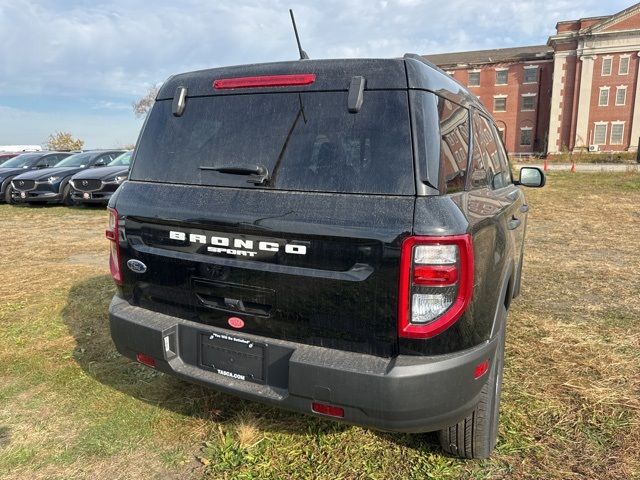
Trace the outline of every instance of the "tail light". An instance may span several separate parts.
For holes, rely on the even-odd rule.
[[[470,235],[436,237],[418,236],[407,237],[401,247],[398,323],[398,333],[401,338],[427,339],[439,334],[455,323],[462,315],[469,303],[473,289],[474,261],[472,244]]]
[[[121,263],[119,239],[118,211],[112,208],[108,208],[109,219],[108,222],[108,228],[105,233],[106,238],[110,240],[110,251],[109,264],[112,277],[116,284],[121,285],[123,282],[121,267]]]

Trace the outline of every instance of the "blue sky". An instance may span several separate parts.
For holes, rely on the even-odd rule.
[[[146,93],[150,85],[160,83],[173,73],[218,66],[298,58],[287,9],[294,8],[304,48],[312,58],[373,56],[392,57],[408,52],[423,54],[547,43],[557,21],[590,16],[612,14],[629,6],[630,2],[591,0],[574,1],[504,0],[481,1],[473,0],[354,0],[298,1],[156,0],[147,2],[131,0],[90,1],[86,0],[0,0],[0,144],[41,144],[55,131],[67,131],[85,140],[87,148],[114,147],[135,142],[142,122],[133,115],[131,103]]]

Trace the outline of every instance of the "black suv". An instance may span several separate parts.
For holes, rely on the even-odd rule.
[[[14,202],[35,203],[60,203],[71,206],[74,202],[71,196],[71,186],[69,182],[73,175],[83,170],[90,168],[104,167],[126,151],[122,150],[93,150],[74,154],[55,165],[55,167],[42,172],[28,172],[15,177],[12,182],[13,189],[12,198]]]
[[[110,269],[119,289],[110,306],[111,335],[120,353],[159,370],[221,391],[291,409],[385,430],[408,432],[439,431],[444,450],[463,457],[487,457],[496,443],[507,311],[520,286],[527,207],[519,185],[542,186],[545,180],[539,168],[522,169],[520,179],[513,182],[507,156],[493,120],[475,96],[420,56],[408,55],[401,59],[311,60],[213,69],[173,76],[162,86],[139,139],[129,178],[110,200]]]
[[[11,182],[17,175],[23,174],[31,170],[40,170],[52,167],[62,160],[71,155],[71,153],[43,151],[45,152],[26,153],[16,156],[6,161],[0,165],[0,201],[4,201],[7,203],[12,203],[12,198],[13,190]]]
[[[72,177],[70,183],[72,187],[71,194],[71,198],[77,203],[84,203],[101,204],[106,205],[113,194],[122,183],[128,178],[128,174],[131,158],[133,151],[127,151],[119,156],[106,166],[98,170],[92,169],[83,170]]]

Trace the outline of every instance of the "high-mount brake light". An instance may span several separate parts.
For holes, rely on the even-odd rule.
[[[264,88],[269,87],[277,87],[298,86],[309,85],[315,82],[316,74],[290,74],[288,75],[275,75],[259,76],[241,77],[221,79],[216,79],[213,83],[213,88],[218,90],[223,89]]]
[[[112,208],[108,208],[109,219],[108,222],[108,227],[105,233],[106,238],[110,241],[110,247],[109,266],[112,277],[116,284],[122,285],[123,281],[121,266],[120,248],[119,241],[119,235],[118,231],[119,227],[118,222],[118,211]]]
[[[470,235],[457,235],[453,236],[411,236],[404,240],[401,248],[398,317],[398,333],[401,338],[427,339],[439,334],[451,326],[461,317],[468,305],[473,291],[474,259],[472,243]]]

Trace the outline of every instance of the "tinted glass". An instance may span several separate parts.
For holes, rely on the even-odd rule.
[[[110,163],[109,162],[108,166],[129,166],[133,152],[134,151],[130,151],[124,153],[116,158]]]
[[[512,183],[511,169],[507,153],[497,129],[495,125],[491,125],[497,148],[497,158],[499,165],[500,175],[496,175],[493,180],[494,188],[500,188]]]
[[[158,101],[153,108],[140,142],[131,174],[132,180],[249,188],[264,188],[308,191],[413,195],[415,191],[406,91],[365,91],[362,109],[356,114],[349,113],[347,107],[347,92],[275,93],[256,95],[231,95],[189,98],[183,116],[172,116],[171,101]],[[211,170],[215,168],[252,168],[262,166],[269,171],[270,181],[256,186],[247,175],[229,174]]]
[[[438,110],[440,121],[441,145],[440,151],[441,183],[445,185],[447,194],[464,190],[466,181],[466,173],[468,166],[469,140],[469,111],[465,108],[441,98],[438,105]]]
[[[471,184],[471,188],[480,188],[485,187],[489,184],[488,173],[485,163],[485,154],[486,150],[483,149],[483,145],[482,128],[485,128],[484,124],[480,121],[480,117],[476,114],[474,114],[473,127],[473,148],[472,157]]]
[[[93,157],[95,156],[95,153],[80,153],[78,154],[72,155],[66,158],[60,162],[55,166],[59,167],[79,167],[88,165]]]
[[[494,135],[492,127],[487,119],[479,115],[475,117],[477,133],[479,140],[479,146],[481,150],[484,164],[487,171],[489,184],[493,188],[500,188],[504,185],[499,155],[499,141],[498,137]]]
[[[38,159],[42,157],[42,154],[21,154],[3,163],[1,168],[20,168],[35,163]]]

